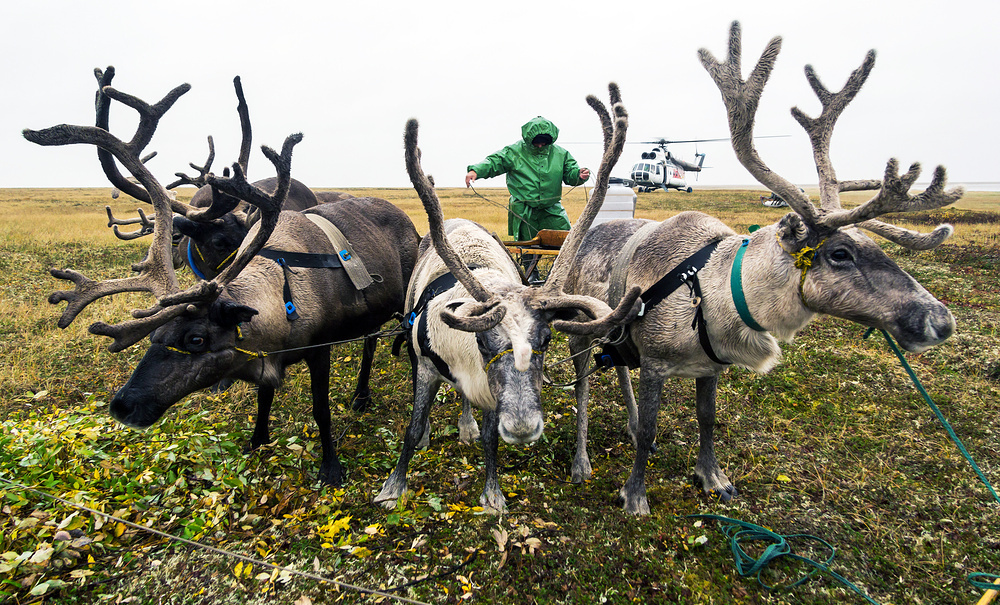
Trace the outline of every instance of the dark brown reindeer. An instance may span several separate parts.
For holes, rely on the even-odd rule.
[[[170,191],[181,185],[198,187],[189,204],[176,203],[173,207],[174,268],[180,268],[185,262],[199,279],[214,279],[230,261],[257,217],[254,207],[243,200],[225,198],[225,193],[207,183],[215,157],[214,138],[208,136],[209,153],[204,165],[188,164],[199,174],[192,176],[177,172],[177,179],[165,187]],[[114,186],[113,198],[121,191],[140,201],[152,203],[149,194],[134,177],[125,177],[120,173],[112,155],[106,150],[98,148],[98,157],[106,176]],[[237,111],[241,126],[241,143],[238,163],[246,176],[251,151],[252,131],[248,108],[240,79],[237,75],[233,82],[238,102]],[[95,102],[97,127],[108,131],[111,100],[103,91],[105,87],[110,86],[115,75],[115,67],[109,66],[106,70],[94,69],[98,85]],[[139,209],[139,218],[116,219],[107,206],[109,224],[120,239],[131,239],[152,233],[152,224]],[[310,188],[292,178],[281,210],[301,211],[316,206],[320,201]],[[214,203],[221,207],[232,205],[232,210],[219,216],[207,215],[197,212],[187,215],[192,209],[207,208]],[[265,192],[274,192],[278,180],[272,177],[252,183]],[[140,230],[121,233],[116,226],[140,224]],[[154,152],[141,159],[144,164],[155,156]]]
[[[429,217],[430,236],[421,242],[419,260],[407,293],[406,314],[413,317],[408,338],[414,390],[414,407],[397,465],[374,500],[390,508],[406,492],[408,463],[427,429],[430,405],[441,384],[447,380],[462,396],[465,410],[459,424],[467,431],[471,425],[470,403],[483,411],[484,426],[482,432],[486,479],[480,503],[490,513],[506,510],[505,498],[500,490],[496,463],[499,437],[510,443],[531,443],[541,436],[544,425],[541,403],[542,366],[551,335],[549,323],[562,331],[584,334],[602,334],[626,319],[639,291],[630,292],[613,312],[606,304],[592,297],[567,295],[561,290],[570,260],[604,200],[610,175],[624,145],[627,117],[616,85],[611,85],[611,98],[616,118],[614,124],[606,108],[594,96],[587,99],[601,119],[605,137],[605,151],[591,199],[569,234],[544,286],[535,289],[524,284],[518,267],[500,242],[480,225],[464,219],[445,220],[432,184],[420,167],[416,120],[410,120],[405,130],[406,168]]]
[[[187,265],[199,279],[213,279],[232,261],[240,245],[257,219],[255,207],[243,200],[227,198],[225,193],[209,184],[208,180],[215,157],[214,140],[210,135],[207,139],[209,152],[204,165],[188,164],[198,174],[194,176],[176,172],[177,179],[165,187],[171,192],[180,185],[190,185],[198,188],[187,205],[174,204],[172,265],[176,269]],[[281,208],[287,211],[303,211],[323,203],[354,197],[340,192],[324,192],[318,195],[293,177]],[[357,411],[365,411],[371,405],[370,375],[378,339],[366,338],[362,351],[361,366],[355,392],[351,398],[351,408]],[[150,196],[134,177],[124,177],[119,171],[112,155],[98,147],[98,157],[106,176],[115,187],[115,193],[122,191],[138,200],[151,203]],[[238,163],[246,176],[251,151],[252,127],[240,77],[233,79],[241,128],[241,142]],[[138,218],[118,219],[113,216],[110,207],[106,207],[109,220],[108,225],[120,239],[129,240],[153,233],[153,222],[138,208]],[[109,66],[106,70],[94,69],[99,86],[95,102],[97,127],[108,130],[111,100],[102,90],[113,82],[115,67]],[[266,192],[274,192],[279,179],[271,177],[252,183],[256,187]],[[199,213],[193,210],[214,205],[233,209],[220,215]],[[140,224],[138,231],[122,232],[117,226]],[[233,381],[224,379],[217,387],[226,388]],[[155,156],[154,151],[141,159],[144,164]]]
[[[765,166],[753,146],[753,123],[758,101],[780,48],[780,38],[772,39],[747,81],[740,77],[740,25],[732,24],[728,59],[721,64],[706,50],[699,51],[701,61],[719,87],[728,112],[732,144],[741,163],[762,184],[788,202],[794,212],[748,236],[738,235],[717,219],[698,212],[684,212],[660,223],[639,220],[613,221],[594,228],[583,241],[565,290],[601,298],[613,306],[623,287],[640,286],[645,310],[629,327],[622,352],[640,367],[638,394],[634,397],[627,367],[617,367],[637,454],[631,474],[620,492],[626,510],[639,515],[649,512],[643,473],[653,444],[661,391],[667,376],[695,378],[700,447],[694,471],[705,489],[727,500],[738,493],[716,461],[713,443],[718,375],[732,364],[761,373],[770,370],[780,359],[778,340],[789,341],[817,314],[825,313],[889,332],[907,351],[920,351],[941,343],[953,333],[956,324],[949,310],[883,253],[879,246],[856,227],[868,230],[910,249],[933,249],[953,232],[945,224],[925,235],[877,221],[882,214],[938,208],[955,202],[964,192],[959,188],[944,192],[945,170],[937,167],[931,185],[919,195],[907,193],[921,171],[916,163],[900,177],[896,160],[889,160],[882,181],[838,181],[829,159],[829,142],[836,120],[861,87],[875,62],[872,51],[840,92],[829,93],[808,65],[805,75],[822,103],[822,114],[813,120],[796,108],[791,111],[810,136],[819,175],[820,207],[814,206],[803,191]],[[592,475],[586,448],[588,386],[586,380],[577,386],[578,438],[571,478],[578,483]],[[843,191],[879,189],[870,201],[849,211],[841,208],[838,194]],[[590,345],[590,338],[572,337],[570,350],[577,353]],[[583,355],[575,361],[578,375],[588,363]],[[662,298],[665,284],[677,289]]]
[[[289,136],[279,154],[266,147],[262,149],[277,171],[277,188],[269,193],[247,182],[240,163],[234,164],[232,178],[205,174],[206,183],[223,194],[208,208],[188,208],[175,200],[141,162],[139,155],[151,139],[160,118],[190,86],[177,87],[155,106],[108,86],[102,93],[140,112],[138,131],[127,144],[101,128],[63,125],[39,131],[25,130],[24,137],[41,145],[91,144],[107,150],[129,171],[148,194],[155,210],[153,239],[146,258],[132,266],[137,275],[96,283],[76,271],[52,269],[53,276],[76,283],[75,290],[52,293],[50,303],[69,302],[58,324],[66,328],[87,305],[105,296],[125,291],[148,292],[157,299],[152,307],[133,311],[133,320],[114,325],[94,323],[89,331],[114,338],[109,350],[120,351],[151,334],[151,345],[126,384],[112,397],[110,414],[129,427],[144,428],[156,422],[169,407],[192,392],[227,378],[244,380],[258,385],[258,416],[250,445],[255,448],[269,441],[268,418],[274,395],[289,365],[305,360],[310,370],[313,407],[323,449],[319,480],[339,485],[344,478],[331,435],[328,396],[331,341],[359,337],[377,329],[402,307],[405,285],[413,268],[419,237],[407,216],[385,200],[355,199],[315,207],[305,213],[280,211],[291,185],[290,171],[291,151],[302,135]],[[202,280],[182,292],[170,259],[172,214],[222,216],[234,206],[233,200],[244,200],[259,209],[259,219],[231,263],[210,281]],[[338,254],[323,231],[306,214],[318,214],[347,234],[355,253],[377,279],[363,290],[356,290],[343,269],[287,267],[257,254],[263,249],[292,253]],[[283,291],[287,286],[298,309],[298,319],[288,320]]]

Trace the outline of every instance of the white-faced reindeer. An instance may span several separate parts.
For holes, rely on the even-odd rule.
[[[506,510],[505,499],[499,487],[496,459],[499,436],[509,443],[531,443],[541,436],[544,424],[541,403],[542,366],[551,335],[549,326],[571,333],[601,334],[627,318],[639,291],[630,292],[615,311],[593,297],[567,295],[561,291],[568,265],[605,197],[610,173],[624,146],[627,117],[616,86],[610,85],[615,124],[605,108],[594,96],[587,100],[601,118],[605,133],[605,152],[591,199],[567,238],[545,284],[538,289],[525,285],[517,266],[501,243],[481,226],[465,219],[443,220],[442,209],[432,186],[420,167],[416,120],[407,123],[405,139],[407,171],[429,217],[430,237],[422,240],[418,263],[409,287],[405,314],[413,319],[408,337],[414,389],[414,408],[397,466],[374,500],[391,508],[406,489],[406,472],[411,458],[428,425],[429,408],[440,385],[446,381],[458,390],[466,406],[461,424],[465,435],[470,431],[469,403],[484,411],[482,436],[487,480],[479,503],[491,513]]]
[[[288,366],[304,359],[310,369],[313,410],[323,448],[319,480],[339,485],[344,477],[330,432],[329,393],[330,342],[368,335],[402,309],[405,286],[414,266],[419,237],[407,215],[384,200],[360,198],[316,206],[305,213],[280,211],[291,184],[290,171],[291,151],[302,135],[288,137],[280,155],[265,147],[264,152],[278,172],[276,190],[269,193],[248,183],[238,162],[231,178],[205,174],[207,184],[222,193],[210,208],[189,208],[176,201],[139,160],[139,155],[150,140],[160,118],[189,87],[185,83],[153,106],[108,86],[102,90],[107,96],[140,112],[138,131],[128,144],[101,128],[63,125],[39,131],[25,130],[24,137],[41,145],[91,144],[107,150],[129,171],[148,194],[155,210],[153,240],[146,258],[132,266],[137,275],[98,283],[73,270],[51,270],[53,276],[76,283],[75,290],[52,293],[50,303],[69,302],[58,324],[65,329],[88,304],[104,296],[127,291],[149,292],[157,299],[153,307],[132,311],[135,319],[114,325],[94,323],[89,331],[114,338],[110,351],[120,351],[151,334],[151,345],[126,384],[112,397],[110,414],[129,427],[142,428],[152,425],[177,401],[224,378],[239,379],[258,385],[258,413],[251,448],[268,442],[268,417],[272,400]],[[259,209],[259,219],[234,258],[215,278],[181,291],[170,259],[172,214],[221,216],[233,208],[233,200],[244,200]],[[353,250],[376,280],[360,291],[341,268],[291,266],[256,254],[276,250],[280,257],[297,253],[337,256],[338,250],[307,213],[319,215],[348,235]],[[292,301],[297,317],[292,319],[287,303]]]
[[[637,451],[632,472],[620,493],[627,511],[641,515],[649,512],[643,473],[654,439],[661,391],[667,376],[695,378],[700,448],[694,472],[706,490],[728,501],[737,491],[719,467],[714,453],[713,436],[718,375],[731,365],[767,373],[780,359],[778,340],[789,341],[817,314],[824,313],[888,331],[907,351],[920,351],[945,341],[956,328],[951,313],[856,227],[864,228],[910,249],[932,249],[952,233],[952,227],[943,224],[929,234],[914,233],[874,219],[887,213],[937,208],[953,203],[963,194],[961,188],[944,192],[945,170],[939,166],[929,187],[917,196],[907,193],[920,172],[916,164],[899,177],[896,160],[889,160],[882,181],[838,181],[829,160],[829,142],[836,120],[864,83],[875,60],[872,51],[839,93],[829,93],[808,65],[806,75],[823,106],[821,116],[812,120],[796,108],[791,111],[811,139],[820,179],[820,208],[815,207],[803,191],[765,166],[752,145],[753,122],[760,95],[780,48],[780,38],[772,39],[747,81],[740,78],[741,45],[739,23],[732,24],[727,62],[718,63],[707,50],[700,50],[700,59],[719,87],[728,112],[733,147],[742,163],[760,183],[787,201],[794,212],[748,236],[738,235],[717,219],[697,212],[684,212],[661,223],[640,220],[612,221],[594,228],[583,241],[565,291],[602,298],[612,304],[623,286],[641,288],[645,310],[628,328],[627,335],[640,369],[638,395],[634,398],[627,367],[617,367]],[[592,474],[586,450],[588,385],[585,381],[577,386],[578,440],[571,478],[578,483]],[[879,189],[874,198],[851,211],[840,208],[839,191]],[[572,353],[589,347],[589,338],[570,337]],[[587,362],[581,355],[575,367],[580,374]]]

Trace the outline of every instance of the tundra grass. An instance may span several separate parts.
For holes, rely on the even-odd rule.
[[[980,595],[965,579],[970,571],[1000,572],[1000,510],[923,401],[880,336],[863,339],[864,328],[839,319],[819,318],[783,349],[784,361],[766,376],[732,369],[720,378],[716,448],[720,462],[741,493],[725,505],[702,493],[690,479],[698,447],[693,380],[669,380],[663,394],[654,453],[646,472],[652,515],[638,519],[624,513],[614,499],[632,467],[633,453],[614,376],[600,373],[592,382],[590,453],[595,476],[582,486],[567,482],[575,438],[575,403],[569,390],[545,388],[546,422],[543,439],[529,446],[500,445],[501,480],[510,512],[497,518],[477,509],[484,478],[480,446],[457,443],[458,397],[443,390],[432,412],[433,440],[410,464],[410,495],[390,511],[370,503],[397,459],[410,408],[409,365],[380,345],[372,382],[374,406],[364,414],[348,408],[361,350],[353,343],[334,348],[330,392],[339,454],[349,473],[343,489],[315,484],[319,453],[304,366],[291,369],[272,413],[272,444],[245,456],[255,408],[253,388],[241,383],[220,394],[197,392],[173,407],[156,426],[141,432],[120,427],[107,415],[107,401],[142,356],[143,343],[115,355],[85,327],[96,320],[118,322],[146,301],[121,295],[93,303],[66,331],[55,326],[62,307],[44,302],[49,292],[68,287],[46,273],[51,266],[76,268],[92,278],[120,278],[143,253],[141,242],[121,242],[106,233],[106,190],[0,190],[0,477],[153,529],[266,562],[424,602],[543,603],[860,603],[864,600],[824,573],[790,590],[769,591],[736,573],[728,544],[717,525],[684,517],[691,514],[716,514],[758,524],[782,534],[813,534],[837,548],[831,567],[879,603],[974,603]],[[385,600],[179,543],[16,487],[0,484],[0,598],[11,603],[348,603]],[[913,253],[883,242],[888,254],[951,308],[959,329],[947,343],[908,360],[985,474],[1000,488],[1000,296],[997,285],[1000,196],[971,193],[952,211],[957,235],[935,252]],[[705,191],[640,194],[637,216],[660,219],[689,209],[708,211],[739,231],[778,220],[784,211],[760,206],[760,191]],[[469,216],[503,235],[505,191],[450,189],[440,192],[446,216]],[[412,190],[351,190],[356,195],[377,195],[400,205],[424,231],[427,221]],[[764,573],[768,585],[792,582],[809,569],[784,561]],[[569,215],[578,216],[587,192],[581,187],[568,193]],[[822,561],[827,554],[806,541],[795,540],[795,551]],[[556,338],[549,362],[566,355],[565,340]],[[114,214],[124,215],[140,204],[118,200]],[[919,215],[902,224],[927,228]]]

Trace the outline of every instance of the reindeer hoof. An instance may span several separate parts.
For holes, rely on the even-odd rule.
[[[322,483],[336,487],[342,486],[346,475],[343,468],[338,461],[330,468],[326,468],[325,465],[322,465],[317,479]]]
[[[371,399],[370,395],[361,396],[355,396],[351,403],[351,409],[356,412],[367,412],[371,406],[372,399]]]
[[[619,491],[618,501],[623,507],[626,512],[639,516],[650,515],[648,500],[645,494],[630,496],[625,487]]]
[[[707,494],[714,496],[724,503],[726,503],[730,501],[738,495],[737,489],[731,483],[721,490],[712,489],[707,491]]]

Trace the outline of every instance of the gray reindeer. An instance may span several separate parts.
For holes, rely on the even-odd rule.
[[[907,193],[921,171],[916,163],[900,177],[896,160],[889,160],[882,181],[838,181],[829,159],[829,141],[837,118],[861,88],[875,61],[872,51],[839,93],[829,93],[808,65],[805,74],[822,104],[822,114],[813,120],[796,108],[791,111],[810,136],[819,173],[821,206],[815,207],[804,192],[770,169],[760,159],[752,143],[754,114],[781,45],[780,38],[773,38],[746,81],[740,75],[741,41],[739,23],[732,23],[728,59],[721,64],[706,50],[700,50],[700,59],[720,89],[728,112],[732,144],[740,161],[760,183],[787,200],[793,212],[748,236],[739,235],[715,218],[696,212],[683,212],[661,223],[639,220],[615,221],[596,226],[585,238],[566,284],[566,291],[601,298],[613,306],[623,287],[641,287],[644,310],[629,327],[620,346],[617,372],[628,411],[628,428],[637,449],[632,472],[620,492],[626,511],[641,515],[649,512],[643,472],[653,444],[662,387],[669,376],[696,379],[696,413],[700,431],[700,447],[694,471],[704,489],[728,500],[738,493],[717,462],[713,444],[718,375],[732,364],[761,373],[769,371],[780,359],[779,340],[790,341],[816,314],[825,313],[889,332],[907,351],[920,351],[941,343],[953,333],[956,324],[949,310],[883,253],[879,246],[857,228],[863,228],[910,249],[933,249],[953,232],[947,224],[926,235],[875,220],[883,214],[944,207],[962,197],[961,187],[945,192],[945,170],[939,166],[928,189],[917,195]],[[592,471],[586,449],[588,384],[584,381],[577,385],[578,435],[571,476],[575,483],[590,477]],[[849,211],[840,208],[840,191],[879,189],[873,199]],[[591,346],[591,337],[571,336],[571,351],[579,352]],[[637,398],[633,393],[627,364],[640,368]],[[574,361],[580,376],[587,362],[583,354]]]
[[[429,217],[430,236],[421,242],[419,258],[408,292],[405,314],[411,317],[408,339],[413,378],[414,406],[398,463],[374,500],[391,508],[406,490],[408,464],[420,440],[427,435],[430,404],[443,381],[450,383],[460,394],[465,404],[460,426],[466,439],[475,433],[469,404],[483,410],[482,437],[486,477],[480,503],[490,513],[507,510],[497,475],[497,449],[500,436],[508,443],[531,443],[541,436],[544,426],[541,402],[542,366],[551,335],[549,323],[559,330],[579,334],[604,334],[613,326],[627,320],[639,291],[630,291],[614,311],[595,297],[569,295],[562,292],[568,265],[606,196],[610,173],[624,146],[627,117],[616,85],[610,86],[615,123],[603,104],[592,96],[587,99],[602,121],[606,147],[591,200],[569,234],[545,285],[537,289],[524,284],[518,267],[502,244],[479,224],[463,219],[444,221],[439,200],[420,166],[416,120],[407,123],[405,138],[407,171]]]
[[[101,90],[110,98],[135,109],[140,115],[137,132],[127,144],[102,128],[63,125],[39,131],[24,130],[27,140],[43,145],[91,144],[107,150],[130,172],[149,195],[155,211],[152,241],[146,258],[133,266],[135,276],[96,282],[75,271],[51,269],[52,276],[74,282],[76,289],[52,293],[50,303],[68,302],[58,326],[66,328],[88,304],[105,296],[125,291],[148,292],[157,299],[150,308],[133,310],[133,320],[113,325],[92,323],[90,332],[114,338],[109,350],[119,352],[151,334],[151,345],[126,384],[116,392],[109,405],[112,416],[129,427],[144,428],[156,422],[176,401],[223,378],[240,379],[258,385],[258,416],[250,444],[254,448],[268,442],[268,418],[274,395],[289,365],[305,360],[310,370],[313,411],[319,430],[323,453],[318,479],[339,486],[344,475],[331,438],[329,403],[330,342],[370,334],[402,309],[405,287],[414,266],[419,237],[411,221],[402,211],[384,200],[361,198],[321,205],[304,212],[280,211],[291,185],[290,169],[291,151],[302,135],[289,136],[279,154],[266,147],[262,149],[277,171],[277,188],[269,193],[247,182],[241,166],[234,163],[232,177],[205,176],[207,184],[223,193],[207,208],[183,208],[153,176],[139,158],[162,116],[190,86],[178,86],[154,106],[109,86]],[[215,278],[181,291],[170,259],[172,214],[220,216],[233,209],[233,200],[244,200],[259,209],[259,219],[234,258]],[[342,257],[325,232],[324,220],[349,236],[353,252],[371,273],[369,285],[358,290],[346,268],[292,266],[263,255],[271,251],[281,260],[296,254]],[[289,304],[298,311],[292,319]]]

